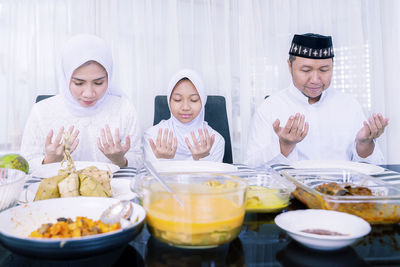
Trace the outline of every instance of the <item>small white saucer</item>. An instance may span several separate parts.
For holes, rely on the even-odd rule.
[[[360,238],[366,235],[371,231],[371,227],[368,222],[357,216],[341,212],[326,210],[309,209],[307,210],[300,210],[285,212],[275,217],[275,222],[277,226],[284,230],[295,240],[307,247],[320,250],[334,250],[342,248],[351,244]],[[305,230],[316,230],[316,229],[329,231],[339,233],[343,235],[329,235],[317,234],[302,232]]]

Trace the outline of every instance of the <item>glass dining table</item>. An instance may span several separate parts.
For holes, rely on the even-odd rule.
[[[104,266],[242,266],[347,266],[351,267],[362,266],[400,266],[400,224],[373,225],[370,234],[361,239],[352,245],[336,251],[322,251],[314,250],[304,247],[292,239],[274,224],[274,219],[277,214],[269,213],[265,214],[257,213],[250,213],[246,215],[242,230],[238,237],[230,243],[215,248],[205,249],[189,249],[177,248],[161,242],[152,237],[145,227],[139,235],[125,247],[99,255],[86,258],[67,261],[47,260],[36,258],[31,258],[13,253],[0,245],[0,266]],[[391,181],[400,180],[400,165],[385,165],[386,171],[383,177]],[[283,211],[302,209],[306,208],[303,204],[295,199],[291,199],[291,204]],[[124,169],[119,171],[116,176],[127,178],[133,175],[129,169]]]

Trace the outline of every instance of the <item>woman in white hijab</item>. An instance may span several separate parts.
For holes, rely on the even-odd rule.
[[[224,138],[216,131],[211,128],[204,119],[204,107],[206,103],[207,97],[203,82],[199,75],[192,70],[187,69],[183,69],[173,76],[168,85],[168,103],[171,114],[171,118],[163,121],[147,130],[144,135],[144,143],[145,159],[152,161],[163,159],[188,160],[204,160],[222,162],[225,144]]]
[[[43,164],[58,162],[63,159],[62,142],[62,135],[65,130],[69,130],[73,137],[72,154],[73,159],[77,161],[96,161],[113,163],[121,167],[126,166],[138,167],[142,159],[140,132],[136,111],[127,97],[111,84],[113,71],[113,62],[111,52],[104,40],[96,36],[84,34],[73,36],[68,42],[62,52],[60,65],[58,70],[59,94],[34,104],[24,130],[21,147],[21,153],[28,161],[32,170]]]

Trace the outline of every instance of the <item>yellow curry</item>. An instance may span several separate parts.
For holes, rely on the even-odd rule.
[[[261,186],[249,186],[247,191],[246,202],[246,211],[253,212],[267,212],[278,211],[284,209],[288,204],[288,198],[285,199],[281,197],[280,198],[279,189],[271,189]]]
[[[215,196],[209,197],[188,194],[179,196],[184,204],[184,208],[173,198],[166,198],[157,200],[150,204],[147,210],[147,222],[151,232],[157,237],[165,241],[176,245],[191,246],[206,246],[222,244],[236,237],[240,231],[244,216],[245,211],[243,206],[239,206],[232,201],[222,197]]]
[[[77,217],[75,222],[74,220],[63,218],[57,218],[57,223],[53,224],[52,223],[44,224],[38,229],[32,232],[28,237],[45,238],[63,238],[78,237],[98,234],[105,233],[117,230],[121,228],[120,223],[116,223],[111,225],[103,223],[99,220],[95,221],[86,217]]]
[[[278,189],[271,189],[264,186],[248,186],[246,198],[246,211],[251,212],[272,212],[281,210],[285,208],[288,204],[288,197],[282,197]],[[237,187],[237,183],[233,181],[229,181],[224,183],[214,180],[210,180],[204,184],[215,189],[229,188],[233,188]]]

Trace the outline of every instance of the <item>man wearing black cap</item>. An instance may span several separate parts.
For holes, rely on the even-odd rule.
[[[331,37],[317,34],[294,35],[289,52],[288,66],[294,83],[288,88],[270,96],[255,112],[250,128],[249,133],[246,159],[248,165],[259,166],[264,164],[285,163],[301,160],[340,160],[363,161],[377,164],[383,162],[383,156],[375,141],[383,132],[388,123],[388,119],[379,114],[374,114],[366,121],[361,106],[352,96],[333,89],[329,89],[333,70],[333,60],[334,54]]]

